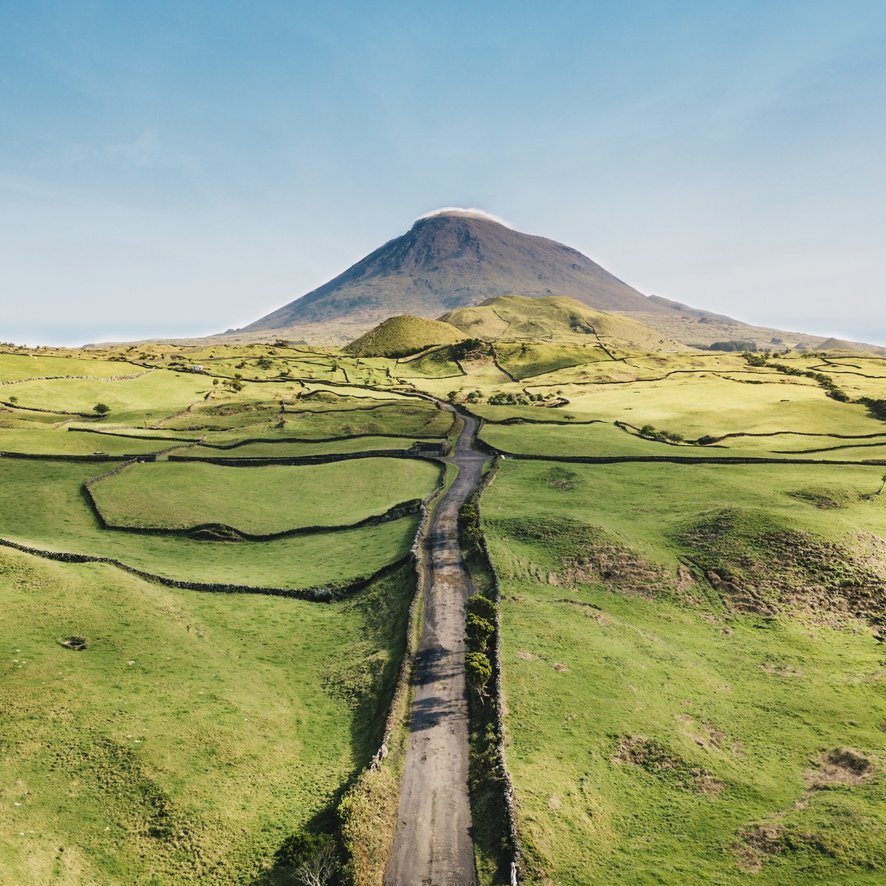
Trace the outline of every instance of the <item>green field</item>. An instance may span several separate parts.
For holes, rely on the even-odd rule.
[[[156,527],[184,529],[203,523],[221,523],[251,534],[269,534],[307,526],[339,526],[352,524],[384,512],[404,500],[425,498],[433,489],[440,473],[437,466],[427,462],[381,458],[343,461],[309,466],[270,466],[246,468],[176,462],[136,463],[93,485],[90,490],[103,517],[111,525],[129,527]]]
[[[113,558],[131,566],[167,578],[198,582],[225,583],[293,589],[340,583],[372,573],[405,555],[412,543],[417,518],[409,517],[359,529],[251,543],[218,542],[102,530],[82,495],[82,484],[97,475],[95,465],[0,460],[0,536],[39,549]]]
[[[264,597],[197,594],[148,584],[109,567],[54,564],[0,548],[0,649],[0,709],[3,713],[0,765],[0,879],[8,883],[247,883],[270,867],[283,840],[321,815],[373,752],[385,703],[403,648],[404,615],[410,592],[409,573],[392,575],[348,602],[324,605]],[[89,642],[84,652],[64,648],[57,642],[76,634]]]
[[[75,351],[47,349],[0,352],[0,537],[38,549],[111,558],[162,579],[148,582],[109,565],[61,564],[0,546],[0,639],[4,652],[0,699],[0,880],[21,883],[285,883],[274,855],[287,836],[306,828],[336,834],[335,801],[375,752],[400,655],[413,579],[406,567],[332,603],[173,589],[161,580],[241,585],[251,590],[343,587],[406,558],[419,522],[416,514],[353,529],[338,529],[430,493],[439,479],[439,466],[411,458],[364,458],[309,465],[219,466],[213,458],[278,459],[397,450],[452,434],[453,414],[409,393],[426,392],[485,418],[481,439],[507,456],[479,506],[500,584],[504,728],[526,882],[554,886],[596,883],[874,884],[886,879],[886,705],[882,648],[874,637],[886,627],[886,426],[870,403],[886,396],[886,360],[867,355],[789,353],[775,356],[689,350],[635,322],[557,298],[541,301],[511,297],[447,315],[469,342],[431,346],[409,357],[364,357],[295,344],[146,344]],[[490,884],[502,821],[481,820],[481,883]],[[121,457],[158,454],[158,460],[132,464],[91,486],[107,529],[91,508],[83,485],[119,466]],[[754,458],[846,461],[845,465],[737,463]],[[329,530],[261,542],[247,537],[320,526]],[[643,463],[648,458],[721,459],[724,464]],[[247,534],[190,532],[201,524],[223,524]],[[627,459],[619,464],[569,464],[568,457]],[[84,652],[63,647],[59,640],[86,637]],[[380,779],[394,791],[396,772]]]
[[[800,883],[875,883],[886,874],[886,809],[882,766],[886,759],[882,657],[868,624],[885,616],[886,506],[878,468],[631,465],[581,466],[506,462],[483,501],[484,520],[502,587],[503,653],[508,751],[531,882],[565,884],[596,882],[735,882]]]

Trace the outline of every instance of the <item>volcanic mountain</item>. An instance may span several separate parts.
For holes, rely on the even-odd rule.
[[[247,326],[224,334],[228,340],[290,338],[317,344],[341,344],[358,337],[391,316],[406,315],[429,318],[505,295],[537,297],[564,296],[575,299],[594,309],[630,315],[675,341],[704,347],[718,341],[756,342],[761,346],[819,347],[825,338],[751,326],[658,297],[644,295],[578,251],[553,240],[516,231],[490,215],[476,210],[446,209],[419,218],[406,233],[386,243],[325,284]]]
[[[574,249],[546,238],[518,232],[482,213],[462,210],[446,210],[418,219],[407,233],[390,241],[324,285],[242,329],[236,333],[280,331],[315,340],[323,337],[350,338],[392,315],[407,314],[429,317],[505,294],[536,296],[567,295],[596,308],[613,311],[649,311],[650,303],[646,297]]]

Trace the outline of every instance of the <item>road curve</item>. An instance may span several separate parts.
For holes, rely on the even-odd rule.
[[[471,416],[463,416],[464,427],[448,460],[458,467],[458,475],[433,512],[424,543],[424,617],[413,682],[415,691],[409,729],[409,738],[395,835],[384,881],[385,886],[473,886],[477,881],[471,832],[471,817],[468,788],[469,727],[464,666],[465,601],[474,588],[461,555],[458,530],[458,510],[479,486],[487,456],[475,448],[479,421]]]

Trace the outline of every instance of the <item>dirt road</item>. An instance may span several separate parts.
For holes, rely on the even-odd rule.
[[[424,622],[416,663],[414,700],[396,831],[385,877],[385,886],[471,886],[476,883],[468,789],[468,719],[464,665],[465,600],[473,590],[470,578],[461,556],[457,522],[458,510],[478,486],[487,457],[474,447],[479,423],[474,417],[464,417],[465,425],[449,460],[458,466],[458,477],[437,506],[426,535]]]

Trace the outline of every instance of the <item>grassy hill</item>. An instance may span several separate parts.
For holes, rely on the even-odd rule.
[[[877,496],[882,468],[613,465],[593,466],[506,462],[483,501],[483,515],[502,588],[503,662],[509,766],[514,781],[524,853],[524,883],[578,885],[593,882],[725,883],[874,883],[886,873],[886,799],[882,661],[870,625],[883,622],[886,568],[886,506]],[[812,491],[825,489],[840,506],[822,508]]]
[[[465,337],[455,327],[445,322],[407,315],[388,318],[376,327],[343,348],[344,353],[360,357],[387,357],[398,358],[410,355],[431,346],[452,344]]]
[[[667,338],[656,330],[628,317],[593,309],[571,298],[565,297],[530,298],[520,295],[508,295],[486,301],[478,306],[462,308],[443,315],[441,319],[462,331],[465,335],[486,340],[547,341],[568,344],[584,344],[595,343],[623,350],[640,351],[682,351],[685,347]]]

